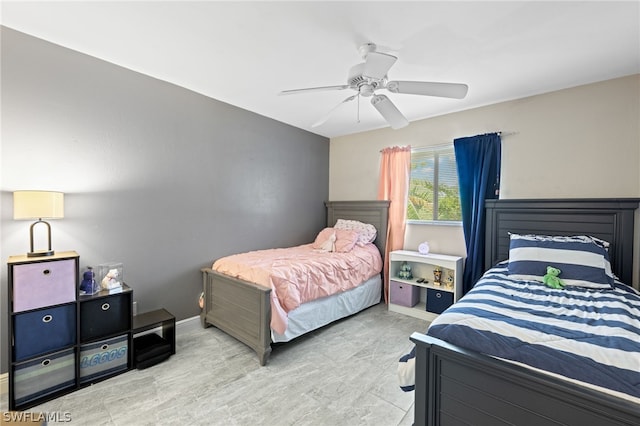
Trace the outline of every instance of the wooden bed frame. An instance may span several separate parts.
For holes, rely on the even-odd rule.
[[[416,345],[416,379],[414,425],[524,425],[640,425],[640,405],[627,400],[570,383],[532,370],[471,351],[419,333],[414,333],[410,338]],[[554,235],[592,235],[610,242],[610,252],[613,272],[625,283],[632,284],[634,225],[634,216],[640,199],[580,199],[576,200],[491,200],[486,202],[486,254],[485,265],[487,269],[497,262],[508,258],[509,240],[508,232]]]
[[[271,333],[270,324],[271,318],[270,295],[271,289],[256,284],[218,273],[209,268],[202,268],[203,279],[204,305],[201,315],[201,325],[206,328],[211,324],[252,348],[257,353],[261,366],[265,365],[271,352]],[[325,203],[327,210],[327,226],[333,226],[338,219],[356,220],[374,225],[377,230],[377,237],[374,243],[380,251],[384,260],[384,251],[387,233],[389,201],[330,201]]]

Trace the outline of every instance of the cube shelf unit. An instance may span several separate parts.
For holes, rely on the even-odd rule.
[[[71,250],[44,257],[10,256],[8,262],[9,364],[9,410],[24,410],[77,389],[126,371],[132,367],[132,290],[124,284],[120,290],[101,291],[93,295],[79,295],[79,255]]]
[[[140,314],[133,317],[133,326],[132,331],[134,347],[134,358],[133,360],[135,368],[145,368],[160,362],[176,353],[176,344],[175,340],[176,324],[175,317],[165,309],[161,308],[156,310]],[[152,336],[144,336],[143,333],[148,334],[156,334],[154,333],[145,333],[159,327],[162,335],[154,339],[146,340],[145,338]]]
[[[389,260],[390,294],[389,310],[429,321],[434,320],[445,308],[454,303],[462,296],[462,282],[463,258],[459,256],[431,253],[423,255],[418,252],[405,250],[390,252]],[[405,262],[410,266],[413,277],[409,279],[399,277],[402,266]],[[439,266],[442,270],[442,284],[438,286],[434,285],[434,277],[433,270]],[[448,288],[445,284],[445,279],[448,271],[452,271],[453,275],[453,288]],[[425,278],[428,283],[417,283],[418,278]],[[414,301],[418,301],[416,305],[410,306]]]

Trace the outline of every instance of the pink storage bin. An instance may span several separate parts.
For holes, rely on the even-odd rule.
[[[413,307],[419,302],[420,287],[392,280],[390,280],[390,301],[391,303],[407,307]]]
[[[18,312],[75,301],[76,297],[76,264],[75,259],[60,260],[23,264],[13,266],[13,311]]]

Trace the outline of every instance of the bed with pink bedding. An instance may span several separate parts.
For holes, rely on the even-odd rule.
[[[212,267],[214,271],[258,284],[271,289],[270,297],[271,313],[271,329],[283,335],[287,327],[287,314],[304,303],[343,292],[358,286],[382,271],[382,258],[376,246],[371,243],[364,246],[355,246],[348,252],[330,252],[317,249],[311,243],[294,247],[253,251],[229,256],[216,260]]]
[[[388,201],[343,201],[327,203],[327,228],[318,234],[315,242],[294,247],[253,251],[224,257],[215,261],[211,268],[203,268],[204,305],[201,320],[203,327],[213,325],[251,347],[258,355],[261,365],[265,365],[270,354],[272,341],[286,341],[333,321],[355,313],[380,301],[381,289],[381,275],[388,216]],[[371,242],[362,240],[363,236],[351,240],[352,231],[333,228],[353,221],[375,227],[375,239]]]

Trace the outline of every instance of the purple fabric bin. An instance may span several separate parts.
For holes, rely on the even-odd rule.
[[[60,260],[17,265],[13,266],[13,311],[18,312],[71,302],[76,300],[76,263],[75,259]]]
[[[401,282],[390,280],[390,301],[391,303],[407,307],[413,307],[419,302],[420,287],[412,285]]]

